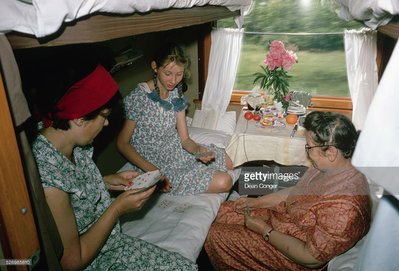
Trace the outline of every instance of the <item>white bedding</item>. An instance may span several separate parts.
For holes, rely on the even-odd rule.
[[[189,8],[195,6],[212,5],[225,6],[233,11],[237,10],[241,10],[241,15],[250,10],[252,0],[144,0],[126,0],[122,1],[106,0],[95,0],[91,1],[73,0],[1,0],[0,9],[0,32],[6,33],[10,31],[16,31],[41,37],[45,37],[54,33],[59,29],[63,22],[69,22],[95,12],[104,12],[111,13],[128,14],[136,12],[147,12],[153,10],[159,10],[171,8]]]
[[[174,196],[167,194],[156,194],[152,196],[143,209],[138,212],[124,216],[121,220],[122,224],[122,231],[127,234],[147,241],[165,249],[176,252],[195,262],[201,250],[211,224],[215,218],[218,210],[222,202],[228,197],[228,193],[212,194],[205,193],[191,196]],[[195,127],[188,127],[191,138],[198,143],[205,144],[214,144],[220,147],[225,147],[229,142],[231,136],[222,131],[213,130]],[[235,181],[239,178],[240,168],[229,173],[234,176]],[[122,171],[130,169],[130,164],[128,163],[119,170]]]
[[[206,237],[208,230],[216,215],[221,203],[225,200],[227,194],[204,194],[189,196],[173,196],[166,194],[155,194],[145,208],[138,213],[134,213],[121,219],[122,225],[122,231],[130,236],[134,236],[147,241],[165,249],[179,253],[194,262],[195,262],[201,250]]]
[[[372,29],[375,29],[379,26],[384,25],[391,21],[394,15],[399,15],[399,1],[395,0],[329,0],[339,3],[339,15],[342,19],[351,20],[355,19],[356,20],[363,21],[365,25],[366,25]]]

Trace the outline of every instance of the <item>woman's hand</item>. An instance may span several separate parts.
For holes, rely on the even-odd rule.
[[[265,228],[268,226],[266,222],[260,217],[252,216],[251,215],[247,213],[244,217],[245,217],[245,226],[251,230],[261,235],[265,234],[264,233]]]
[[[133,178],[137,177],[140,173],[133,171],[123,171],[125,172],[120,172],[115,174],[104,176],[103,179],[108,190],[120,191],[124,191],[125,187],[126,187],[131,183]]]
[[[239,199],[234,202],[234,207],[236,212],[240,213],[244,213],[246,208],[251,208],[256,207],[257,198],[241,197]]]
[[[212,153],[212,154],[205,156],[200,157],[197,159],[206,164],[208,163],[216,157],[214,151],[210,149],[200,145],[199,148],[199,153],[205,153],[207,152]]]
[[[155,185],[149,189],[142,192],[138,192],[142,189],[132,189],[125,192],[119,195],[112,204],[113,205],[114,205],[117,211],[117,217],[121,216],[122,215],[133,211],[137,211],[141,209],[154,191],[155,191],[156,186]]]
[[[160,190],[162,192],[170,192],[172,188],[171,184],[167,177],[164,175],[163,175],[160,180],[160,181],[157,185],[158,190]]]

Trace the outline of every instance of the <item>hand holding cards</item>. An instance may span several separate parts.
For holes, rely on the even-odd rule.
[[[198,159],[200,158],[209,156],[214,155],[214,152],[210,151],[206,151],[208,152],[198,152],[194,153],[194,156]]]
[[[141,189],[137,192],[141,192],[146,190],[150,188],[156,184],[160,179],[162,175],[160,171],[158,170],[153,170],[155,171],[150,171],[140,175],[133,179],[133,181],[130,186],[125,187],[125,190],[137,189]]]

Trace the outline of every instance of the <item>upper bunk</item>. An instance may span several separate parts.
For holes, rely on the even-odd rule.
[[[388,0],[380,1],[374,0],[370,1],[358,0],[350,0],[346,1],[338,0],[330,0],[330,2],[336,2],[339,17],[345,20],[355,20],[363,22],[364,25],[370,28],[395,39],[399,38],[399,22],[398,18],[399,12],[399,2],[396,0]]]
[[[136,1],[132,0],[122,1],[99,0],[95,1],[87,1],[55,0],[50,1],[24,0],[4,0],[3,7],[0,12],[0,32],[6,33],[9,41],[13,49],[19,49],[43,46],[54,46],[83,43],[99,42],[118,38],[203,24],[229,17],[236,17],[237,26],[242,24],[242,16],[251,9],[252,0],[193,0],[189,1],[157,0]]]

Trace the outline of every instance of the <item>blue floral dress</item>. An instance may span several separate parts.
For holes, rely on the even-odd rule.
[[[176,109],[172,107],[171,109],[166,109],[162,106],[155,99],[151,98],[151,91],[146,83],[141,83],[127,96],[124,99],[124,104],[126,119],[131,120],[136,122],[136,127],[129,143],[133,145],[140,155],[160,169],[163,174],[170,180],[172,187],[171,193],[175,195],[190,195],[205,192],[208,188],[214,174],[218,171],[227,172],[227,167],[225,161],[225,154],[224,150],[213,145],[207,147],[213,150],[217,157],[210,163],[206,165],[198,160],[191,154],[182,148],[181,141],[176,128]],[[179,96],[177,88],[176,88],[169,93],[169,97],[165,101],[170,103]],[[140,171],[138,168],[132,165],[134,169]]]
[[[43,187],[55,187],[69,194],[71,205],[74,211],[79,234],[85,233],[97,220],[105,211],[112,201],[103,181],[101,174],[92,159],[93,148],[89,147],[82,148],[76,147],[73,152],[75,165],[62,154],[56,150],[52,144],[43,136],[39,135],[36,139],[33,145],[33,151],[38,167]],[[99,254],[85,270],[138,270],[142,271],[147,270],[179,270],[183,271],[190,270],[197,270],[196,264],[177,253],[165,250],[139,239],[131,237],[121,233],[120,225],[118,221],[112,230],[108,239]]]

